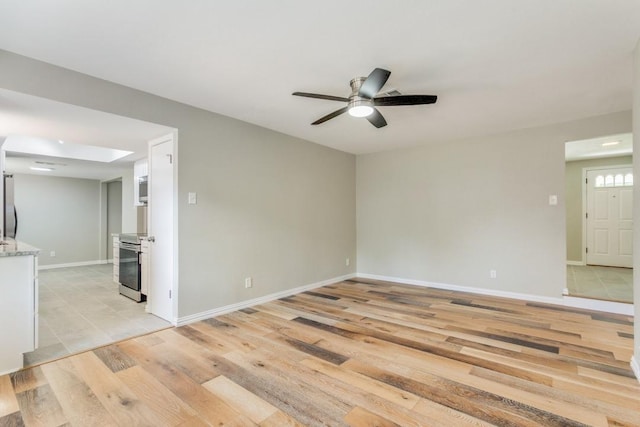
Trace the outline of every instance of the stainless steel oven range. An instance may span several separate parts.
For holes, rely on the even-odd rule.
[[[146,301],[146,296],[141,293],[141,276],[140,261],[141,243],[140,238],[143,235],[135,234],[121,234],[119,237],[119,278],[120,282],[119,293],[138,302]]]

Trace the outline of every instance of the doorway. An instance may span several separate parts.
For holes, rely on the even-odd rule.
[[[632,140],[631,134],[620,134],[586,140],[567,142],[565,159],[567,238],[567,279],[564,294],[569,296],[627,303],[633,303],[633,272],[632,268],[633,240],[633,203]]]
[[[7,107],[8,112],[14,104],[31,113],[28,120],[38,137],[29,136],[29,129],[22,128],[12,134],[2,146],[11,154],[8,158],[15,173],[49,182],[58,182],[56,189],[20,193],[22,198],[34,194],[29,200],[44,206],[30,210],[40,215],[29,222],[27,217],[23,218],[24,241],[42,249],[40,256],[39,299],[39,349],[25,356],[27,365],[86,350],[122,339],[167,327],[171,324],[144,311],[144,307],[120,295],[109,263],[112,252],[109,248],[111,233],[137,231],[137,213],[133,193],[134,184],[133,161],[148,155],[148,140],[172,132],[173,128],[12,92],[5,100],[16,101]],[[55,122],[58,126],[46,132],[36,130],[40,125]],[[67,229],[57,223],[52,227],[52,218],[66,220]],[[55,211],[50,204],[50,200],[57,202]]]

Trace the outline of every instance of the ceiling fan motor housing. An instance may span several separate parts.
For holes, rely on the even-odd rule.
[[[356,117],[364,117],[372,113],[374,105],[373,101],[371,99],[360,96],[359,93],[360,88],[366,79],[366,77],[356,77],[349,82],[352,89],[352,92],[349,99],[347,107],[350,114]]]

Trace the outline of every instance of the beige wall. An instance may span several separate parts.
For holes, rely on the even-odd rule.
[[[178,316],[183,317],[276,292],[333,278],[355,272],[356,245],[355,226],[355,156],[240,121],[4,51],[0,51],[0,87],[15,91],[178,128],[177,204],[178,216]],[[187,205],[187,192],[198,192],[198,205]],[[253,276],[253,288],[244,289],[244,279]],[[344,264],[347,257],[351,259],[350,267]]]
[[[357,156],[357,214],[358,272],[383,276],[560,298],[566,279],[565,167],[564,146],[567,141],[627,132],[631,130],[631,113],[627,111],[593,118],[487,137],[483,137],[404,150]],[[549,206],[548,197],[554,194],[560,199],[557,206]],[[489,279],[490,269],[497,269],[497,278]]]
[[[15,203],[19,219],[17,239],[41,249],[39,264],[43,266],[47,265],[97,261],[101,260],[100,241],[100,182],[96,180],[43,176],[24,174],[14,174],[15,190]],[[51,251],[57,252],[55,257],[50,256]]]
[[[621,156],[617,157],[585,160],[579,161],[571,161],[566,163],[565,176],[566,209],[567,227],[567,260],[573,262],[583,262],[582,240],[583,236],[583,176],[583,169],[595,167],[621,165],[632,165],[632,156]]]

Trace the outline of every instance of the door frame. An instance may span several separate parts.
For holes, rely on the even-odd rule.
[[[152,147],[168,141],[172,139],[173,145],[172,155],[173,175],[172,212],[172,225],[171,223],[173,244],[172,254],[170,262],[172,263],[172,287],[171,291],[172,299],[172,310],[170,322],[177,327],[178,313],[179,285],[179,267],[178,256],[179,252],[178,247],[179,238],[178,221],[178,206],[177,202],[178,198],[178,129],[171,132],[161,137],[153,139],[148,142],[149,180],[149,185],[153,186],[153,179],[151,175],[152,167]],[[151,226],[151,217],[153,209],[153,200],[149,197],[147,215],[147,224]],[[153,264],[150,259],[155,256],[151,246],[149,263],[150,269]],[[150,297],[153,298],[153,286],[151,283],[150,288]],[[153,277],[153,272],[150,270],[150,277]],[[149,194],[151,194],[151,188],[149,188]]]
[[[582,168],[582,171],[582,221],[582,238],[581,261],[580,265],[585,266],[587,265],[586,260],[587,236],[587,221],[586,217],[587,211],[587,175],[588,171],[622,168],[631,168],[633,171],[633,164],[625,164],[623,165],[592,166]],[[635,246],[633,250],[635,251]]]

